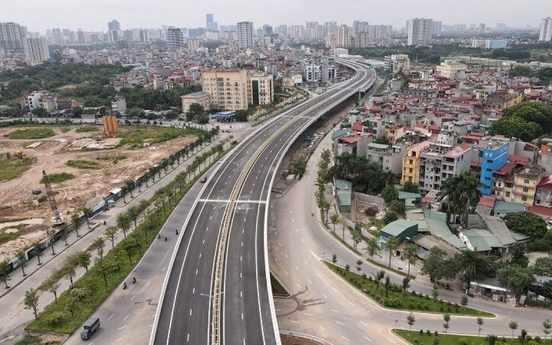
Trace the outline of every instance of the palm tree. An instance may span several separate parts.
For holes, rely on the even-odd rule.
[[[416,244],[411,243],[405,246],[403,255],[406,260],[407,260],[408,264],[408,270],[407,275],[410,276],[410,272],[411,264],[415,264],[417,260],[417,254],[418,248]]]
[[[112,250],[114,247],[114,242],[118,229],[117,227],[113,226],[109,226],[105,229],[104,234],[105,236],[110,239],[110,241],[112,245]]]
[[[389,259],[388,263],[388,267],[391,267],[391,260],[392,254],[396,249],[400,243],[400,241],[397,237],[393,236],[390,236],[387,240],[384,245],[389,252],[389,256],[388,259]]]
[[[454,261],[455,261],[459,271],[465,275],[469,287],[469,283],[478,272],[485,271],[488,267],[490,263],[488,259],[479,253],[474,251],[469,250],[465,250],[455,255]]]
[[[484,320],[480,317],[479,316],[476,320],[476,324],[478,325],[478,336],[480,336],[480,333],[482,329],[483,323],[484,325]]]
[[[82,220],[82,218],[76,213],[75,213],[71,216],[71,220],[73,224],[75,231],[78,237],[80,237],[79,230]]]
[[[478,202],[481,197],[481,193],[480,189],[481,185],[475,176],[465,169],[459,176],[455,176],[449,179],[444,182],[441,189],[437,194],[438,200],[441,201],[447,200],[448,210],[450,212],[454,215],[462,215],[461,221],[464,226],[467,225],[469,210],[470,206]]]
[[[33,246],[32,254],[37,258],[38,264],[39,265],[41,265],[41,258],[43,255],[42,245],[40,242],[36,242]]]
[[[365,240],[367,246],[365,250],[366,250],[367,254],[370,255],[371,258],[373,262],[373,259],[374,255],[378,253],[379,249],[378,243],[376,239],[377,238],[371,237]]]
[[[381,270],[376,273],[374,281],[375,281],[376,285],[376,290],[379,290],[379,286],[380,282],[385,276],[385,271]]]
[[[10,267],[10,263],[5,259],[4,261],[0,262],[0,280],[5,284],[5,288],[7,289],[9,288],[8,281],[9,280],[10,280],[9,276],[6,272],[9,267]]]
[[[17,258],[19,266],[21,267],[23,277],[24,276],[26,276],[25,268],[27,265],[28,260],[27,257],[26,253],[24,250],[20,250],[17,254]]]
[[[407,290],[410,286],[409,284],[410,280],[410,278],[406,277],[404,277],[402,281],[402,291],[403,299],[405,298]]]
[[[514,337],[514,333],[515,331],[518,327],[518,323],[519,322],[511,320],[513,321],[510,321],[508,325],[509,327],[512,331],[512,340]]]
[[[330,216],[330,221],[333,226],[333,230],[335,234],[335,226],[339,221],[339,216],[337,214],[333,213]]]

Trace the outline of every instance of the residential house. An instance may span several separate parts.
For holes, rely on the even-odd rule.
[[[117,112],[121,113],[119,114],[124,114],[126,111],[127,106],[125,97],[121,96],[116,96],[112,99],[111,106],[112,111]]]
[[[381,165],[385,171],[392,171],[396,175],[400,174],[402,170],[402,147],[400,146],[384,144],[369,143],[366,148],[366,156],[369,161],[375,162]]]
[[[511,107],[518,104],[522,102],[523,97],[522,93],[503,91],[498,91],[487,96],[486,105],[486,109],[503,109]]]
[[[534,205],[539,206],[552,207],[552,175],[550,175],[542,178],[540,182],[538,183],[536,192]]]
[[[533,205],[538,185],[545,172],[544,168],[538,165],[534,165],[523,168],[521,171],[515,173],[513,182],[507,181],[505,188],[505,201],[520,203],[528,205]]]
[[[428,140],[423,142],[416,144],[409,148],[407,152],[403,158],[403,164],[401,184],[403,184],[408,181],[417,184],[419,183],[420,169],[420,157],[423,152],[429,148],[432,142]]]
[[[495,141],[490,143],[479,151],[479,160],[481,169],[480,174],[480,181],[481,185],[480,190],[483,195],[489,195],[492,193],[493,175],[496,171],[507,163],[508,155],[508,142],[501,142]]]
[[[182,101],[182,112],[186,114],[189,110],[191,105],[192,104],[196,103],[201,105],[205,110],[209,110],[211,108],[209,94],[205,92],[200,91],[200,92],[191,93],[180,97]]]

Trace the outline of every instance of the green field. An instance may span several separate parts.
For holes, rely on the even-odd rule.
[[[438,345],[488,345],[487,335],[479,337],[473,336],[462,336],[450,334],[446,335],[443,333],[439,332],[438,337],[440,341]],[[427,335],[425,329],[422,335],[419,331],[411,331],[395,329],[394,332],[402,338],[409,342],[410,344],[421,345],[433,345],[435,336],[433,331],[431,331],[431,335]],[[509,337],[504,338],[500,336],[495,344],[496,345],[504,345],[508,344],[517,345],[530,345],[534,344],[543,345],[552,345],[552,340],[547,340],[539,339],[539,342],[535,339],[531,340],[531,342],[527,341],[523,344],[517,339],[520,333],[518,329],[515,333],[515,339],[513,340]],[[474,327],[478,327],[477,326],[474,322]]]
[[[128,158],[127,156],[123,155],[117,155],[113,156],[99,156],[95,158],[98,160],[109,161],[113,163],[113,164],[117,164],[118,162]]]
[[[101,167],[100,163],[95,161],[89,160],[69,160],[66,164],[67,166],[79,169],[92,169],[90,170],[96,169],[100,169]]]
[[[50,137],[56,135],[52,128],[42,127],[44,128],[31,128],[19,129],[9,133],[8,136],[11,139],[40,139]]]
[[[58,183],[63,182],[67,180],[72,179],[75,177],[73,174],[67,173],[60,173],[56,174],[50,174],[49,173],[48,178],[51,183]],[[40,183],[44,183],[44,179],[42,179],[41,178]]]
[[[100,127],[96,126],[84,125],[85,126],[81,126],[77,127],[76,132],[79,133],[94,132],[98,132]]]
[[[328,267],[377,303],[387,308],[393,309],[440,313],[480,316],[495,316],[493,314],[467,307],[464,308],[458,304],[431,298],[430,296],[419,294],[414,291],[403,293],[401,286],[391,283],[386,295],[384,279],[379,283],[379,287],[372,277],[362,276],[325,261],[325,263]]]
[[[16,178],[26,171],[31,167],[35,160],[31,158],[15,159],[7,159],[3,155],[0,159],[0,182],[10,180]]]

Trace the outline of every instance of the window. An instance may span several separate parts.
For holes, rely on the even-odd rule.
[[[506,192],[505,195],[506,193],[506,197],[510,197],[510,192]]]
[[[524,179],[524,184],[529,184],[530,182],[530,180],[528,179]]]
[[[527,201],[527,197],[526,196],[522,196],[521,200],[522,198],[522,201]]]
[[[523,187],[523,192],[527,193],[529,190],[529,188],[527,187]]]

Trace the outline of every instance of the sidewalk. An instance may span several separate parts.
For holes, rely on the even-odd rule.
[[[231,135],[222,134],[210,144],[203,147],[160,178],[156,179],[155,183],[148,182],[149,187],[142,186],[141,191],[133,190],[134,199],[127,195],[126,204],[122,198],[116,201],[115,207],[97,215],[90,223],[92,229],[88,230],[86,222],[80,227],[80,237],[76,237],[76,232],[71,232],[67,239],[68,247],[63,240],[57,242],[54,247],[56,255],[52,255],[51,248],[47,249],[41,259],[42,265],[38,265],[35,257],[29,261],[25,270],[27,274],[24,278],[20,268],[10,274],[9,290],[3,290],[3,295],[0,299],[0,307],[3,311],[0,321],[0,343],[5,343],[17,335],[22,334],[26,323],[32,320],[33,316],[32,311],[24,309],[23,301],[25,292],[31,289],[35,289],[56,270],[62,267],[69,256],[80,251],[87,250],[96,238],[102,235],[107,226],[116,226],[116,219],[119,214],[126,211],[127,207],[135,206],[142,200],[148,200],[154,195],[156,191],[168,184],[194,160],[197,155],[202,153]],[[54,301],[54,295],[49,292],[40,293],[39,306],[39,311]],[[61,279],[58,291],[58,296],[70,286],[69,279]],[[81,277],[85,272],[84,268],[77,267],[75,281]],[[114,243],[118,243],[124,238],[120,230]],[[106,252],[112,249],[108,240],[105,248]],[[102,225],[105,220],[106,226]]]

